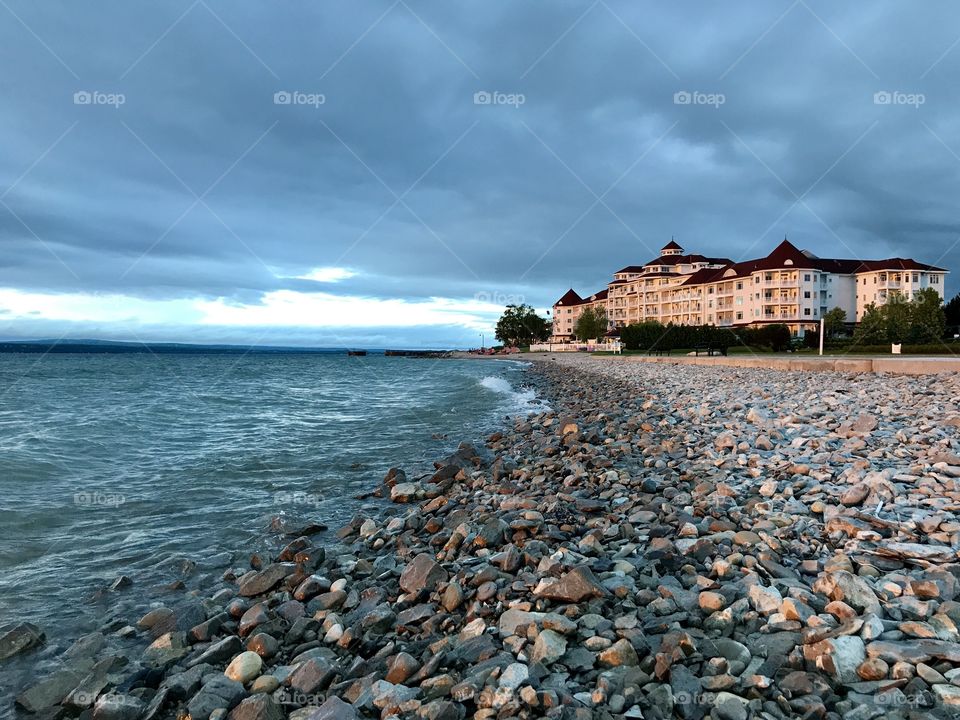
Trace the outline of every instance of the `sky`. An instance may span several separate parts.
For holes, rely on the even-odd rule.
[[[470,347],[489,342],[504,304],[526,302],[544,311],[571,286],[585,295],[603,289],[617,268],[649,261],[672,236],[688,251],[740,260],[766,255],[784,237],[820,256],[871,259],[906,256],[955,271],[960,265],[960,116],[955,78],[960,70],[960,21],[951,2],[841,3],[812,0],[701,2],[447,0],[290,0],[280,3],[216,0],[60,2],[0,0],[0,138],[0,338],[57,338],[379,347]],[[947,296],[960,289],[958,277],[948,276]]]

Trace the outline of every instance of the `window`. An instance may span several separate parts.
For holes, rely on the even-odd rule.
[[[759,276],[755,276],[754,280],[755,284],[759,284],[760,282],[760,278]]]
[[[919,274],[917,273],[913,273],[912,278],[912,280],[914,283],[919,282]]]
[[[804,281],[809,282],[811,281],[811,275],[809,274],[805,274],[804,277]]]
[[[811,312],[810,308],[804,308],[804,314],[805,316],[809,316],[811,313]]]
[[[930,278],[930,283],[933,284],[939,284],[940,282],[940,276],[936,275],[931,275]]]
[[[735,286],[736,290],[742,290],[743,288],[743,283],[741,282],[737,282]]]
[[[736,311],[736,320],[741,320],[743,319],[743,315],[742,311],[738,311],[737,313]]]
[[[804,293],[804,297],[805,299],[809,299],[811,296],[811,295],[810,291],[805,291]]]
[[[873,280],[874,284],[877,284],[878,280],[878,278],[875,274],[875,276],[873,276]]]

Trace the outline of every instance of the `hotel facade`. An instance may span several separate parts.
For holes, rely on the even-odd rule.
[[[659,257],[641,266],[628,266],[617,271],[605,290],[584,298],[571,289],[552,306],[552,343],[573,341],[573,328],[581,313],[588,307],[604,307],[611,335],[617,335],[621,327],[646,321],[690,325],[712,325],[735,328],[774,323],[786,324],[795,336],[817,327],[825,314],[837,306],[845,311],[847,322],[859,322],[868,304],[882,305],[896,293],[909,300],[922,288],[933,288],[943,300],[946,270],[909,259],[864,260],[824,259],[801,250],[785,239],[767,257],[736,263],[728,259],[689,254],[673,240],[662,249]]]

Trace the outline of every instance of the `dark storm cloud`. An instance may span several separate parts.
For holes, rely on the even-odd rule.
[[[571,285],[586,293],[600,288],[621,265],[644,262],[673,235],[689,250],[741,259],[763,255],[784,235],[822,256],[908,256],[954,269],[960,256],[955,201],[960,181],[960,131],[953,82],[960,61],[959,28],[950,3],[842,5],[824,2],[728,3],[541,2],[304,2],[36,3],[10,0],[0,12],[4,104],[0,115],[5,151],[0,158],[0,286],[35,292],[119,293],[154,299],[203,297],[255,303],[262,293],[282,289],[407,298],[519,296],[545,306]],[[318,267],[348,267],[358,275],[334,285],[294,279]],[[74,104],[74,92],[122,93],[122,105]],[[475,92],[522,94],[522,105],[474,104]],[[289,104],[274,104],[277,92],[303,92]]]

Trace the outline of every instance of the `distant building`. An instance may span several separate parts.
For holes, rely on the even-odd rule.
[[[775,323],[786,324],[794,335],[816,328],[822,316],[837,306],[845,310],[848,322],[860,322],[867,304],[883,305],[895,292],[910,300],[922,288],[935,288],[942,300],[947,270],[908,259],[864,260],[824,259],[799,249],[785,239],[767,257],[736,263],[728,259],[689,254],[673,240],[662,249],[659,257],[641,266],[629,266],[616,271],[606,290],[584,299],[571,288],[553,307],[553,343],[571,340],[573,324],[586,306],[602,304],[606,309],[611,331],[642,321],[679,324],[741,327]]]
[[[591,307],[602,307],[606,312],[607,308],[608,290],[602,290],[586,298],[582,298],[571,288],[553,306],[553,320],[551,342],[566,342],[574,340],[573,330],[577,320],[584,310]]]

